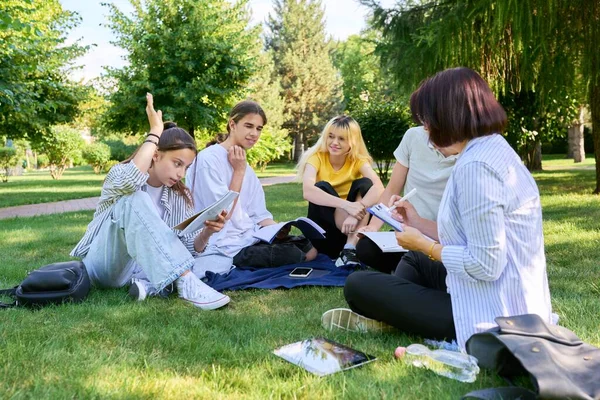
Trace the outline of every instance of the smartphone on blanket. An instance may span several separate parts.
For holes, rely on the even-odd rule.
[[[301,268],[296,268],[290,272],[289,276],[292,277],[304,278],[307,277],[312,273],[313,269],[311,268],[305,268],[299,267]]]

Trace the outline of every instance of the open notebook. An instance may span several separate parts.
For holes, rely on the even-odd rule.
[[[204,228],[204,221],[215,220],[223,210],[227,210],[238,196],[240,193],[233,191],[228,191],[225,195],[209,206],[180,223],[172,228],[179,230],[178,235],[183,236],[198,230]]]

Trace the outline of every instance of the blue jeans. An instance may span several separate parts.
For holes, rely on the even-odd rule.
[[[194,264],[194,258],[178,237],[159,216],[155,206],[147,193],[140,190],[118,200],[111,210],[111,215],[105,220],[93,241],[87,254],[83,260],[92,282],[95,286],[112,288],[124,286],[132,279],[137,267],[141,269],[152,285],[159,290],[175,280],[184,272],[191,269]]]

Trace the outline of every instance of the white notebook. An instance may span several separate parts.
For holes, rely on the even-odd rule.
[[[224,196],[203,210],[180,223],[173,228],[181,231],[177,234],[180,236],[184,236],[200,229],[204,228],[204,221],[215,220],[223,210],[227,210],[238,196],[240,193],[233,191],[228,191]]]
[[[278,232],[283,228],[289,226],[294,226],[298,228],[308,240],[325,238],[325,230],[313,221],[305,217],[299,217],[297,219],[266,226],[254,232],[253,236],[256,238],[268,243],[272,243]]]
[[[381,249],[383,253],[407,252],[408,250],[404,248],[398,244],[394,232],[362,232],[359,234],[367,237],[371,240]]]

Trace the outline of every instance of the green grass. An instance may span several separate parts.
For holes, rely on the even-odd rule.
[[[174,298],[167,300],[153,299],[140,303],[131,302],[124,290],[94,290],[84,304],[48,307],[37,311],[22,309],[0,310],[0,398],[232,398],[296,398],[307,399],[324,398],[455,399],[472,390],[505,384],[500,379],[483,371],[474,384],[465,384],[440,377],[428,371],[406,366],[393,359],[394,348],[423,340],[399,333],[366,335],[327,332],[320,327],[320,315],[327,309],[346,306],[341,288],[298,288],[290,290],[254,290],[227,292],[233,300],[228,307],[214,312],[200,312]],[[594,181],[594,171],[576,169],[535,173],[542,194],[545,238],[550,285],[554,309],[560,316],[560,322],[589,343],[600,346],[600,212],[600,198],[589,194]],[[6,287],[17,284],[28,271],[46,263],[68,259],[67,254],[81,236],[92,215],[92,211],[3,220],[0,232],[0,285]],[[273,348],[311,336],[324,336],[377,356],[379,360],[364,367],[323,378],[318,378],[272,355]],[[265,187],[267,202],[276,218],[282,220],[306,214],[306,206],[298,183]]]
[[[99,196],[101,187],[104,179],[105,174],[95,174],[91,168],[87,166],[67,169],[60,180],[53,180],[48,171],[42,171],[28,172],[21,176],[13,176],[9,177],[9,182],[5,183],[0,183],[0,208],[21,205],[43,203]]]
[[[99,196],[105,174],[95,174],[90,166],[67,169],[60,180],[53,180],[48,171],[42,171],[28,172],[21,176],[11,176],[8,183],[0,183],[0,208],[23,205],[43,203]],[[263,171],[256,172],[259,178],[291,175],[295,174],[294,168],[295,164],[288,162],[284,163],[274,163],[270,165]]]

